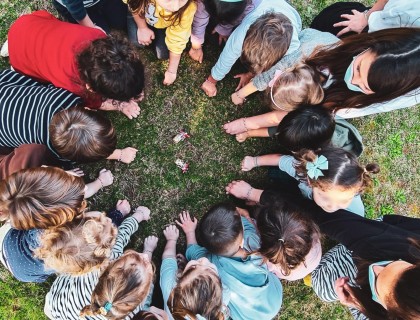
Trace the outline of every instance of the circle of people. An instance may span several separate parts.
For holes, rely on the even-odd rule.
[[[237,319],[271,319],[279,313],[283,296],[281,279],[292,281],[304,278],[323,302],[339,301],[349,308],[355,319],[420,319],[420,219],[387,214],[381,221],[364,219],[364,208],[360,195],[371,183],[371,175],[380,171],[377,164],[360,165],[358,158],[364,149],[360,133],[345,119],[414,106],[420,101],[420,7],[415,1],[379,0],[371,7],[356,3],[337,3],[324,9],[313,21],[310,28],[304,29],[298,11],[285,0],[149,0],[107,1],[55,0],[54,6],[68,22],[61,21],[45,10],[21,16],[11,26],[1,54],[9,58],[12,69],[0,72],[0,218],[5,222],[0,230],[0,261],[18,281],[43,282],[52,274],[58,275],[45,299],[45,314],[51,319],[168,319],[207,320]],[[170,59],[162,83],[169,86],[176,81],[181,54],[191,39],[190,57],[201,64],[205,56],[203,46],[207,25],[225,47],[201,87],[210,98],[217,94],[217,87],[239,58],[249,72],[236,76],[240,83],[230,97],[235,106],[244,103],[247,96],[257,91],[267,91],[272,112],[225,123],[224,130],[241,142],[253,137],[274,137],[283,153],[244,158],[241,165],[244,172],[260,166],[278,166],[277,174],[283,181],[276,190],[260,190],[243,181],[232,181],[226,188],[227,193],[257,205],[248,211],[229,203],[216,204],[198,221],[185,211],[175,223],[162,231],[167,242],[163,252],[159,281],[164,301],[164,310],[151,306],[154,272],[151,260],[159,239],[151,235],[145,239],[143,253],[123,249],[142,222],[150,219],[150,209],[141,206],[132,211],[128,200],[120,200],[107,215],[97,211],[86,212],[86,199],[114,182],[112,173],[104,168],[93,182],[85,184],[79,169],[65,171],[59,167],[107,159],[128,163],[135,159],[137,150],[131,147],[118,149],[115,129],[107,118],[92,110],[119,111],[132,120],[140,114],[139,102],[144,98],[144,67],[139,55],[139,47],[152,46],[158,59]],[[179,228],[185,233],[188,242],[185,257],[176,253]],[[322,234],[340,243],[322,255]],[[127,34],[111,32],[114,28],[122,30]]]

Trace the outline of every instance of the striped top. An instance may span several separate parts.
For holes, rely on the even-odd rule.
[[[59,158],[59,156],[51,144],[49,136],[49,125],[53,116],[60,111],[77,105],[81,103],[81,99],[68,91],[60,88],[57,88],[50,84],[43,84],[23,75],[11,70],[5,70],[0,73],[0,122],[2,125],[0,128],[0,146],[16,148],[23,144],[31,144],[33,143],[45,145]]]
[[[44,310],[48,317],[55,320],[78,320],[81,309],[90,303],[92,293],[99,279],[101,272],[98,268],[88,273],[80,276],[61,275],[57,277],[46,296],[45,306]],[[111,253],[110,260],[114,260],[118,258],[123,254],[123,250],[130,240],[131,236],[138,230],[138,223],[136,219],[132,217],[126,218],[118,229],[118,235],[114,246]],[[137,311],[150,307],[151,296],[153,285],[145,302],[126,318],[130,319]],[[102,316],[89,316],[88,319],[107,320]]]

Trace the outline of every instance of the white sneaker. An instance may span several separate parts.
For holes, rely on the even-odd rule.
[[[3,57],[8,57],[9,55],[8,46],[8,42],[6,39],[6,41],[3,45],[0,51],[0,56]]]

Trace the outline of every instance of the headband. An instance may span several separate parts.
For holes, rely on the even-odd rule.
[[[275,101],[273,97],[273,89],[274,85],[279,78],[283,73],[285,71],[280,70],[276,70],[273,78],[268,84],[270,88],[271,99],[274,105],[281,110],[287,111],[282,107],[278,105]]]

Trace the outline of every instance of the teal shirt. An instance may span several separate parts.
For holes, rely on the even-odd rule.
[[[280,310],[282,302],[282,286],[280,280],[273,274],[269,271],[259,255],[252,254],[245,261],[240,258],[219,256],[209,253],[206,249],[196,244],[187,247],[186,256],[188,260],[194,260],[205,257],[217,267],[222,283],[229,291],[229,297],[228,306],[231,318],[235,320],[262,320],[274,318]],[[242,218],[244,229],[244,248],[247,250],[256,250],[259,246],[259,237],[254,225],[247,220]]]

